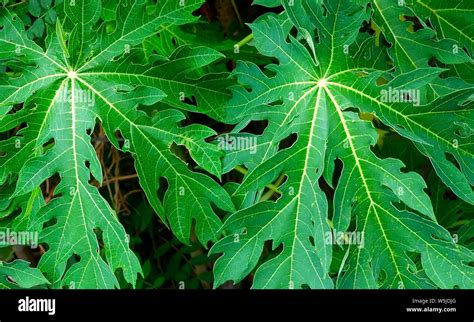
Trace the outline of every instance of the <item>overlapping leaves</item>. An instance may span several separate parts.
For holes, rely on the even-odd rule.
[[[370,122],[363,120],[357,112],[370,113],[399,133],[415,143],[420,152],[429,157],[439,177],[461,198],[473,204],[473,159],[472,131],[474,112],[472,99],[473,87],[461,79],[440,77],[446,69],[432,67],[432,59],[438,60],[441,68],[453,64],[471,64],[470,49],[462,39],[436,32],[427,25],[415,32],[406,17],[417,13],[412,6],[397,6],[396,1],[270,1],[260,0],[260,4],[271,6],[282,4],[286,11],[281,15],[268,14],[251,25],[259,53],[278,59],[278,63],[266,66],[264,71],[252,63],[240,62],[234,74],[242,86],[234,87],[227,120],[238,123],[233,135],[243,135],[238,131],[252,120],[268,120],[268,126],[262,135],[256,136],[258,153],[251,156],[245,151],[232,151],[226,157],[225,169],[229,170],[238,165],[246,165],[250,171],[235,194],[257,194],[266,186],[284,175],[287,180],[277,189],[282,193],[276,201],[262,201],[241,210],[229,217],[224,226],[229,234],[212,248],[212,253],[223,253],[215,265],[216,286],[228,280],[239,281],[256,269],[253,288],[330,288],[334,286],[341,288],[454,288],[473,288],[474,282],[473,255],[471,251],[455,243],[448,232],[438,224],[422,177],[414,172],[405,172],[403,162],[393,158],[380,159],[371,150],[377,141],[377,133]],[[382,33],[391,44],[388,54],[393,60],[393,69],[387,63],[384,69],[372,54],[384,52],[375,46],[378,40],[372,37],[372,46],[360,46],[361,30],[373,19],[382,29]],[[343,247],[346,254],[337,271],[330,272],[332,242],[331,231],[359,234],[364,242]],[[333,206],[329,208],[327,198],[320,185],[322,181],[334,188]],[[266,241],[271,241],[276,256],[261,260],[262,250]],[[410,90],[401,99],[385,98],[387,92]],[[287,149],[281,143],[296,133],[296,141]],[[440,90],[432,84],[444,84],[445,90]],[[458,28],[469,32],[472,26]],[[420,101],[406,101],[414,99],[418,92]]]
[[[40,241],[48,246],[38,266],[54,287],[85,288],[111,288],[119,286],[115,272],[121,268],[126,281],[133,285],[141,271],[138,260],[128,246],[129,238],[110,206],[92,183],[92,178],[102,183],[102,169],[91,141],[91,134],[99,121],[111,142],[118,148],[133,154],[141,185],[156,212],[182,242],[189,243],[193,219],[197,238],[204,244],[217,238],[221,223],[212,206],[231,212],[233,206],[227,193],[209,176],[192,171],[170,148],[174,144],[185,146],[198,165],[212,174],[220,176],[220,150],[204,141],[216,132],[202,125],[181,126],[186,111],[205,113],[217,119],[223,117],[222,106],[228,95],[225,90],[228,83],[226,75],[209,74],[201,78],[196,71],[220,58],[221,54],[211,49],[180,47],[169,56],[153,55],[145,66],[138,58],[142,52],[139,46],[144,40],[170,25],[178,25],[195,21],[192,12],[202,4],[201,0],[148,2],[122,0],[117,4],[113,28],[101,21],[102,1],[66,1],[63,14],[56,24],[56,30],[50,30],[44,48],[29,39],[20,20],[6,9],[0,9],[0,63],[9,69],[0,76],[0,132],[13,134],[0,142],[0,182],[6,198],[22,212],[14,221],[16,228],[40,231]],[[38,187],[57,173],[60,178],[54,198],[45,205]],[[158,196],[158,189],[164,190],[164,196]]]
[[[254,272],[253,288],[474,288],[471,217],[444,208],[438,202],[453,191],[461,200],[452,203],[468,211],[474,202],[473,93],[472,53],[473,25],[468,16],[474,9],[468,0],[453,6],[441,0],[295,0],[258,0],[254,3],[270,7],[283,6],[282,14],[266,14],[251,25],[257,50],[274,63],[261,68],[253,62],[239,62],[234,74],[240,85],[232,87],[232,99],[226,89],[233,84],[228,75],[209,73],[210,66],[224,55],[203,46],[179,46],[197,41],[172,41],[178,26],[197,21],[192,13],[204,2],[200,0],[172,1],[121,0],[117,5],[110,2],[75,0],[56,8],[58,17],[55,30],[48,30],[45,44],[31,40],[19,18],[6,9],[0,9],[0,117],[0,218],[15,230],[37,230],[46,250],[36,270],[19,261],[0,267],[1,287],[113,288],[118,286],[117,271],[122,270],[126,282],[133,285],[142,268],[128,245],[129,238],[107,201],[100,195],[96,182],[102,183],[102,168],[91,141],[91,134],[99,123],[114,146],[133,155],[139,181],[152,207],[182,243],[189,243],[192,229],[202,244],[218,240],[222,230],[228,234],[213,246],[211,253],[222,253],[214,267],[216,287],[228,280],[237,282]],[[373,146],[382,139],[370,119],[411,141],[419,152],[428,158],[434,168],[426,184],[421,175],[407,170],[401,160],[376,154]],[[188,113],[203,113],[216,120],[238,125],[228,135],[256,140],[252,150],[227,150],[221,170],[222,150],[207,141],[217,133],[203,124],[183,125]],[[231,183],[226,186],[241,209],[229,215],[223,228],[216,212],[236,210],[227,192],[214,179],[241,165],[250,170],[241,184]],[[57,175],[60,179],[52,200],[45,202],[40,188],[43,182]],[[360,235],[356,244],[333,245],[335,232]],[[250,121],[269,121],[262,135],[243,132]],[[185,147],[196,166],[186,164],[175,146]],[[270,256],[261,254],[270,241]],[[459,235],[453,239],[447,229]],[[274,194],[264,191],[270,185]]]
[[[17,260],[10,263],[0,263],[0,289],[9,289],[28,288],[37,287],[37,286],[49,284],[48,280],[44,277],[38,269],[29,267],[28,262],[21,260]]]

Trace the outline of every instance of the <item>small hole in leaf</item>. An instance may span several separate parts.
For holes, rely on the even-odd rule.
[[[248,123],[248,124],[241,132],[249,133],[257,135],[261,135],[267,127],[268,125],[268,120],[262,120],[260,121],[252,121]]]
[[[262,197],[263,199],[276,201],[281,198],[282,194],[286,194],[292,196],[298,192],[296,190],[295,192],[295,187],[287,186],[285,186],[285,184],[288,179],[288,178],[285,174],[284,176],[280,175],[276,180],[271,183],[271,187],[270,185],[265,187]]]
[[[55,141],[54,138],[51,138],[41,146],[44,148],[50,148],[53,144],[54,146]]]
[[[161,177],[157,180],[159,181],[159,185],[157,193],[158,198],[161,200],[163,200],[165,193],[168,190],[169,186],[167,179],[165,177]]]
[[[452,191],[448,190],[444,192],[442,196],[444,200],[455,200],[457,199],[455,195]]]
[[[298,137],[296,133],[293,133],[291,134],[280,142],[278,151],[280,151],[286,149],[290,147],[296,142]]]
[[[460,165],[456,159],[453,154],[446,152],[445,155],[446,159],[452,163],[453,163],[455,167],[459,170],[461,170],[461,169]]]
[[[125,140],[122,135],[120,131],[118,130],[114,132],[117,143],[118,141],[119,149],[123,149],[125,145]]]
[[[428,60],[428,65],[432,67],[436,67],[441,66],[443,65],[441,64],[440,63],[436,58],[432,57]]]
[[[54,226],[57,222],[58,221],[57,218],[53,218],[43,224],[43,229],[47,228],[48,227]]]
[[[97,227],[93,229],[94,233],[95,234],[98,241],[98,247],[97,252],[100,252],[101,245],[103,245],[103,233],[101,229]]]
[[[383,285],[385,282],[387,277],[387,273],[383,270],[381,270],[377,278],[377,284],[379,287]]]
[[[334,170],[332,180],[332,186],[335,187],[337,186],[343,170],[343,163],[340,159],[336,159],[335,162]]]
[[[13,277],[9,276],[7,276],[7,281],[14,284],[17,284],[15,280],[14,281]]]

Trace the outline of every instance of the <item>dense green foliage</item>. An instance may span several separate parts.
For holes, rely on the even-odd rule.
[[[467,0],[255,0],[253,6],[229,1],[178,0],[62,1],[4,1],[0,9],[0,225],[4,232],[25,232],[37,240],[32,250],[15,240],[2,246],[1,287],[100,288],[218,287],[229,281],[254,288],[474,288],[474,78],[473,74],[474,2]],[[247,28],[241,16],[254,20]]]

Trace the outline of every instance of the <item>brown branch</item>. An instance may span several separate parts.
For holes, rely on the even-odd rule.
[[[138,175],[136,174],[130,174],[132,175],[127,175],[116,177],[114,177],[103,182],[102,185],[103,186],[107,185],[111,183],[113,183],[117,181],[120,181],[133,179],[138,177]]]

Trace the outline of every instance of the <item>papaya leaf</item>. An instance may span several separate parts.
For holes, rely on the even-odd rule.
[[[402,52],[409,46],[401,43],[409,23],[400,20],[399,11],[408,8],[395,8],[397,2],[378,0],[370,1],[280,1],[285,9],[282,15],[266,14],[251,25],[256,46],[261,54],[274,58],[276,63],[267,65],[264,70],[250,62],[239,62],[234,74],[240,85],[233,87],[233,97],[229,104],[228,122],[238,124],[231,135],[244,135],[243,128],[251,121],[269,121],[262,135],[254,135],[257,142],[252,155],[246,150],[230,151],[225,166],[226,171],[242,164],[250,169],[234,195],[257,192],[285,176],[275,200],[261,200],[232,214],[223,225],[227,235],[212,247],[211,253],[222,253],[214,267],[215,287],[229,280],[238,282],[254,271],[253,288],[364,288],[472,288],[474,283],[473,252],[455,243],[447,230],[437,223],[430,198],[425,190],[427,186],[420,174],[405,171],[403,162],[394,158],[381,158],[372,152],[379,136],[372,123],[366,120],[368,113],[415,144],[419,151],[430,159],[438,175],[456,194],[467,202],[474,203],[473,184],[474,153],[470,129],[474,118],[471,86],[448,91],[434,100],[427,95],[428,89],[446,69],[428,66],[429,56],[434,55],[447,64],[467,63],[471,60],[466,52],[446,53],[443,48],[457,43],[456,39],[433,40],[434,32],[428,26],[411,36],[410,54]],[[371,47],[359,45],[360,32],[373,18],[380,25],[385,26],[386,37],[393,42],[390,51],[393,67],[380,68],[380,63],[370,65],[357,58],[365,56],[360,51]],[[329,274],[333,244],[347,251],[334,280]],[[261,256],[267,241],[271,241],[272,256]],[[328,186],[335,190],[331,201],[327,196]],[[257,1],[270,7],[277,1]],[[294,28],[283,27],[288,19]],[[402,35],[392,32],[387,28],[395,29]]]
[[[95,180],[101,185],[103,180],[102,167],[91,141],[91,134],[100,122],[110,142],[118,149],[132,154],[140,183],[152,206],[165,224],[169,225],[181,242],[189,243],[193,219],[197,238],[203,244],[217,239],[221,222],[212,206],[227,211],[233,211],[231,199],[215,180],[190,168],[172,149],[173,144],[188,150],[199,168],[217,177],[221,176],[220,151],[205,140],[217,133],[203,125],[183,125],[187,111],[206,114],[217,119],[224,116],[223,103],[229,96],[225,89],[228,83],[227,74],[213,74],[197,77],[196,70],[212,63],[223,56],[214,50],[203,47],[179,47],[170,55],[156,57],[145,65],[137,57],[143,40],[169,25],[185,24],[197,19],[191,14],[204,2],[199,0],[179,1],[160,1],[149,6],[146,1],[120,1],[114,12],[116,27],[111,31],[101,20],[102,1],[65,1],[54,30],[48,30],[45,47],[28,38],[23,25],[16,15],[4,8],[0,8],[0,63],[9,69],[0,75],[0,132],[14,134],[0,142],[0,183],[15,187],[6,196],[11,200],[20,199],[17,205],[31,204],[30,211],[23,211],[15,223],[39,232],[40,242],[48,246],[37,267],[55,288],[118,288],[118,280],[115,275],[120,268],[126,281],[133,286],[141,269],[138,259],[128,246],[129,238],[111,206],[91,181]],[[44,181],[58,174],[61,182],[54,188],[54,197],[46,204],[37,201],[39,187]],[[158,191],[163,182],[167,182],[164,196],[159,196]]]

